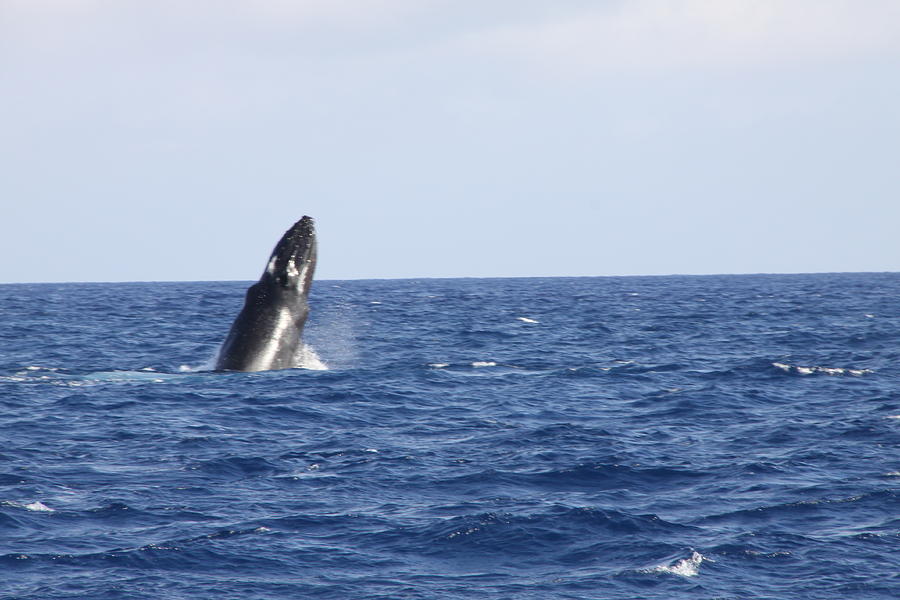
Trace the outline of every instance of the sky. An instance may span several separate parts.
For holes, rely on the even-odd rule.
[[[0,282],[251,280],[259,277],[279,236],[304,214],[317,219],[320,279],[882,271],[900,271],[900,3],[895,0],[333,0],[0,0]]]

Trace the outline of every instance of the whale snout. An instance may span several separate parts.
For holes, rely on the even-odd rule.
[[[276,246],[269,260],[264,277],[267,275],[273,278],[282,286],[303,290],[308,288],[315,267],[316,255],[316,241],[313,218],[304,216],[287,231]]]

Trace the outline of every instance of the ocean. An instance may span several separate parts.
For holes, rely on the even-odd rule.
[[[539,599],[894,599],[900,596],[900,309],[900,273],[782,275],[315,281],[303,369],[254,373],[220,373],[207,370],[243,301],[246,283],[0,284],[0,599]]]

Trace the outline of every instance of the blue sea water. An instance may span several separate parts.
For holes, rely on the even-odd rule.
[[[245,282],[0,285],[0,597],[22,599],[457,599],[824,599],[900,597],[900,309],[900,273],[863,274],[335,281],[315,282],[306,339],[327,368],[254,373],[205,372],[242,302]]]

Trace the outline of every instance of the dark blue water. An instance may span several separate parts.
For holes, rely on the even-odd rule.
[[[900,596],[900,309],[900,273],[829,275],[339,281],[316,281],[307,339],[330,369],[248,373],[203,373],[242,303],[245,283],[50,284],[0,286],[0,593],[2,598],[476,599],[893,598]]]

